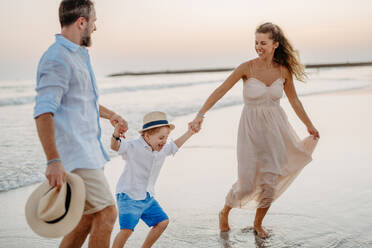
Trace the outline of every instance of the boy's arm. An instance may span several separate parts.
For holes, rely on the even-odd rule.
[[[179,149],[193,134],[197,133],[191,129],[191,123],[189,123],[188,126],[188,130],[181,136],[174,141],[174,142],[177,146]]]
[[[120,134],[119,129],[120,131],[120,126],[121,125],[117,124],[116,123],[115,128],[113,135],[111,137],[111,149],[115,151],[118,151],[120,147]]]

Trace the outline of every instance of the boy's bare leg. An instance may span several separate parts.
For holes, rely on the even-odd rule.
[[[226,232],[230,231],[230,228],[228,222],[228,217],[229,213],[232,208],[229,206],[225,205],[223,209],[220,211],[219,216],[219,223],[220,231],[222,232]]]
[[[114,242],[112,248],[120,248],[124,247],[125,244],[128,239],[133,232],[131,229],[121,229],[119,233],[116,236],[114,240]]]
[[[111,233],[117,216],[117,212],[116,207],[112,205],[107,207],[100,211],[94,214],[94,218],[90,235],[89,244],[89,248],[99,247],[100,248],[109,248],[110,244]]]
[[[169,222],[169,220],[168,219],[161,222],[160,222],[152,228],[147,236],[145,241],[143,245],[142,244],[142,248],[150,248],[154,244],[164,231],[166,228]]]
[[[61,243],[59,247],[62,248],[73,247],[71,248],[77,247],[81,247],[83,244],[85,240],[91,229],[93,218],[94,220],[94,216],[95,215],[92,214],[88,215],[83,215],[80,221],[76,227],[68,234],[63,238]]]

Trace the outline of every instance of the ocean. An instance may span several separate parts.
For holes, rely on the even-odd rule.
[[[201,132],[191,138],[174,157],[167,158],[156,186],[156,198],[170,218],[170,224],[154,247],[165,248],[241,248],[245,247],[274,248],[372,248],[372,190],[370,177],[372,173],[370,148],[372,144],[372,116],[370,112],[371,90],[348,92],[341,94],[328,94],[335,92],[372,86],[372,66],[319,69],[308,70],[309,78],[308,83],[295,82],[296,88],[311,119],[319,130],[321,137],[311,162],[288,189],[271,207],[263,224],[271,236],[266,240],[259,239],[253,233],[252,226],[255,212],[242,209],[233,209],[230,215],[231,232],[220,233],[218,227],[218,212],[223,206],[225,196],[236,178],[236,137],[242,102],[242,82],[237,83],[215,107],[215,111],[208,112]],[[24,214],[25,201],[37,185],[30,185],[44,180],[45,158],[37,135],[34,121],[32,117],[35,81],[0,82],[0,114],[1,118],[0,159],[0,247],[57,247],[61,239],[47,239],[39,237],[27,226]],[[122,115],[129,123],[128,139],[135,138],[145,113],[154,110],[165,111],[177,126],[170,136],[176,138],[186,129],[187,123],[212,91],[228,76],[229,72],[178,74],[99,78],[98,83],[101,92],[100,103]],[[107,120],[102,120],[102,141],[112,160],[104,171],[113,190],[125,164],[108,148],[113,129]],[[140,247],[150,229],[141,220],[128,242],[128,247]],[[282,105],[288,116],[290,122],[300,137],[307,135],[305,127],[290,109],[289,102],[283,99]],[[120,230],[117,220],[111,238]],[[86,241],[83,247],[89,246]]]
[[[212,73],[171,74],[138,76],[106,77],[96,79],[100,92],[100,104],[108,107],[124,117],[129,124],[128,138],[135,137],[142,122],[143,115],[147,112],[157,110],[166,112],[170,120],[194,113],[198,110],[211,92],[223,82],[230,72],[216,72]],[[0,81],[0,114],[1,118],[0,127],[1,131],[0,142],[0,193],[39,182],[45,179],[44,173],[46,161],[37,134],[33,114],[35,80],[26,80],[22,81]],[[305,83],[294,82],[299,96],[303,96],[333,92],[349,89],[360,88],[372,85],[372,67],[355,67],[312,69],[307,71],[310,79]],[[242,104],[242,83],[238,82],[214,108],[221,108]],[[102,141],[111,158],[116,155],[109,149],[110,136],[113,130],[108,121],[101,119],[102,135]]]

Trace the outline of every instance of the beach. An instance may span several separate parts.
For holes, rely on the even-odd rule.
[[[162,169],[156,188],[156,197],[170,218],[170,225],[154,247],[177,247],[182,248],[201,247],[372,247],[372,189],[370,180],[372,155],[372,117],[370,109],[372,105],[372,87],[356,89],[300,97],[303,105],[320,133],[321,138],[313,154],[313,159],[284,194],[273,204],[263,224],[268,230],[271,236],[266,240],[257,239],[252,231],[254,211],[236,209],[232,210],[230,217],[231,232],[220,235],[218,227],[218,212],[223,206],[225,196],[236,179],[236,137],[242,104],[215,109],[207,113],[201,132],[192,137],[176,155],[167,159]],[[56,247],[60,240],[42,238],[33,233],[26,223],[24,215],[24,206],[28,196],[37,185],[33,185],[0,193],[0,247]],[[123,168],[123,163],[120,157],[114,157],[104,168],[113,192],[118,178]],[[306,130],[296,116],[286,99],[282,99],[281,104],[288,116],[290,122],[301,138],[307,136]],[[140,247],[149,229],[141,221],[128,242],[128,247]],[[176,128],[170,137],[174,139],[184,132],[193,116],[189,114],[174,119]],[[112,238],[118,232],[119,227],[116,221]]]
[[[169,217],[169,225],[153,247],[162,248],[372,248],[372,31],[372,1],[241,1],[131,1],[21,0],[17,1],[0,1],[1,37],[0,55],[0,248],[41,248],[58,247],[64,237],[49,239],[38,236],[27,224],[25,205],[30,195],[43,183],[48,183],[45,173],[49,165],[57,160],[70,172],[76,169],[103,167],[110,189],[103,192],[93,189],[98,194],[112,195],[116,201],[117,182],[125,169],[126,163],[111,146],[116,120],[124,120],[128,127],[124,137],[128,140],[139,139],[139,130],[162,120],[144,121],[146,114],[156,111],[165,112],[167,121],[176,125],[167,140],[175,140],[184,134],[208,99],[214,104],[206,114],[201,131],[193,136],[174,154],[162,160],[155,154],[152,161],[162,163],[160,172],[152,167],[138,173],[141,178],[148,171],[151,175],[147,184],[155,185],[156,199]],[[258,205],[272,204],[262,224],[269,237],[260,239],[253,228],[256,211],[251,204],[232,209],[229,216],[230,232],[220,232],[219,214],[233,185],[235,189],[227,204],[237,206],[254,184],[265,192],[254,190]],[[141,247],[151,229],[141,219],[124,247]],[[310,132],[320,137],[314,150],[309,132],[302,121],[311,126]],[[141,180],[130,172],[126,180],[138,188]],[[76,192],[67,187],[66,211],[72,210],[70,193]],[[111,247],[120,227],[117,217],[111,236]],[[92,228],[108,238],[104,224],[97,224]],[[51,112],[53,121],[39,118],[44,112]],[[292,142],[299,141],[293,131],[304,141],[300,147]],[[45,212],[49,223],[59,221]],[[153,148],[156,139],[163,140],[158,136],[148,142]],[[307,156],[311,149],[311,157],[298,155],[304,149]],[[81,247],[89,247],[89,236]],[[88,194],[86,206],[93,205]],[[225,94],[217,101],[213,101],[221,92]],[[256,224],[261,222],[259,209]],[[281,180],[291,174],[290,181]],[[296,162],[301,170],[296,171]]]

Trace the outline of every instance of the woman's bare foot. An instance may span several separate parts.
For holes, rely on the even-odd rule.
[[[230,231],[230,228],[228,222],[228,213],[224,212],[225,211],[220,211],[219,214],[219,227],[221,232],[226,232]]]
[[[261,225],[254,225],[253,230],[254,228],[254,233],[260,237],[260,238],[265,239],[269,237],[269,235],[267,231],[263,229]]]

